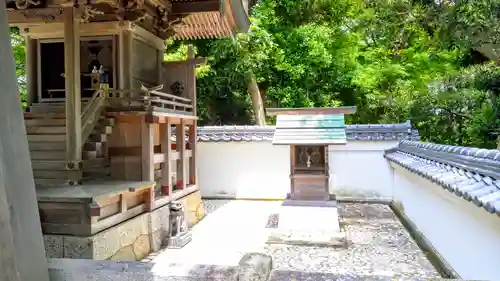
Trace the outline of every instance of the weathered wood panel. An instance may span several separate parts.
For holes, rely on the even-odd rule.
[[[154,194],[151,194],[152,184],[141,186],[133,190],[129,189],[124,189],[118,192],[111,193],[107,196],[103,195],[95,198],[63,199],[55,197],[51,198],[45,197],[38,202],[42,227],[44,234],[57,234],[83,236],[90,236],[98,232],[118,224],[126,220],[146,211],[154,200]]]
[[[292,177],[294,189],[292,196],[293,199],[304,199],[323,200],[327,200],[329,197],[327,183],[328,185],[328,177],[324,175],[296,175]]]
[[[159,53],[158,49],[142,41],[135,37],[132,42],[132,88],[137,89],[143,84],[146,86],[155,86],[159,84],[158,78],[159,76],[158,74],[160,70],[158,63],[159,57]]]

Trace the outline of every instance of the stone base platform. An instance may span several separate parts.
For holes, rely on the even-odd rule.
[[[341,232],[339,222],[339,216],[336,201],[313,201],[291,200],[285,200],[279,210],[279,220],[277,228],[272,230],[266,242],[268,244],[281,244],[298,245],[322,247],[346,247],[345,233]]]
[[[222,266],[203,264],[183,264],[169,263],[158,265],[152,263],[148,263],[131,261],[122,262],[66,259],[49,259],[49,272],[51,281],[127,281],[131,280],[138,281],[213,281],[268,281],[272,268],[272,261],[271,257],[265,254],[257,253],[246,253],[236,266]]]
[[[167,244],[168,240],[170,212],[168,203],[151,211],[146,211],[132,218],[110,227],[102,231],[90,236],[79,236],[52,234],[44,233],[44,239],[47,258],[93,259],[94,260],[140,260],[149,254],[157,251]],[[176,200],[181,201],[185,206],[186,213],[185,215],[189,227],[197,223],[204,216],[203,205],[199,191],[196,191]]]
[[[106,230],[89,237],[82,237],[63,235],[58,235],[44,234],[44,239],[47,257],[53,258],[89,259],[100,260],[112,259],[110,260],[137,260],[141,259],[150,253],[159,250],[168,238],[169,218],[169,206],[167,205],[150,212],[145,213],[110,228]]]

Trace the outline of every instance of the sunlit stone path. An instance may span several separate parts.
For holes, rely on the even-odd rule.
[[[236,266],[245,252],[264,252],[273,256],[273,268],[282,272],[293,271],[314,272],[358,276],[429,278],[439,278],[439,274],[394,215],[388,206],[376,204],[339,204],[339,212],[342,230],[346,235],[348,247],[344,249],[282,245],[266,245],[265,242],[272,228],[276,226],[277,214],[282,202],[274,202],[231,200],[205,200],[204,204],[208,215],[192,229],[193,240],[182,249],[165,249],[148,257],[144,261],[155,263],[159,268],[173,264],[182,264],[186,265],[203,264],[227,266]]]

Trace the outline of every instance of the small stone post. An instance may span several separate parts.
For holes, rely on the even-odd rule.
[[[42,235],[35,188],[27,140],[26,131],[23,118],[20,97],[16,82],[15,67],[11,45],[5,2],[0,5],[0,83],[1,87],[0,96],[1,100],[0,105],[0,281],[49,281],[47,262]]]

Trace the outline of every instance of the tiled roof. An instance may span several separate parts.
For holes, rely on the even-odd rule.
[[[198,141],[203,142],[232,141],[272,141],[275,130],[275,126],[205,126],[198,128]],[[346,125],[346,132],[347,140],[364,140],[368,141],[373,140],[383,141],[398,140],[419,140],[418,131],[412,130],[410,122],[399,124],[374,124],[352,125]]]
[[[391,149],[386,151],[385,156],[388,160],[397,164],[412,172],[417,174],[441,186],[445,189],[468,201],[472,202],[479,207],[485,208],[488,212],[500,214],[500,151],[456,146],[444,145],[411,141],[401,141],[397,148]]]
[[[321,115],[278,115],[276,119],[276,125],[273,140],[273,144],[279,145],[304,144],[316,144],[320,145],[339,144],[346,144],[346,137],[344,119],[344,114],[333,114]]]

